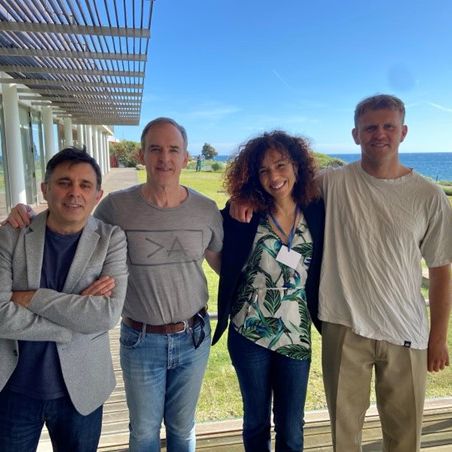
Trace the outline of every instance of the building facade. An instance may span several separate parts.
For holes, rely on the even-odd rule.
[[[107,0],[93,3],[88,0],[73,2],[69,0],[34,0],[0,0],[0,218],[4,218],[11,207],[19,202],[33,204],[42,202],[40,187],[46,163],[58,150],[71,145],[83,147],[97,160],[104,175],[110,168],[108,140],[114,135],[114,125],[135,125],[139,123],[153,7],[153,0]]]

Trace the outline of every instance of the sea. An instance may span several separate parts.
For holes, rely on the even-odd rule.
[[[402,164],[435,181],[452,181],[452,152],[425,152],[423,153],[400,153],[399,156]],[[355,161],[360,158],[360,154],[356,153],[351,154],[329,154],[330,156],[341,159],[347,163]],[[231,157],[228,155],[218,155],[215,160],[225,162]]]

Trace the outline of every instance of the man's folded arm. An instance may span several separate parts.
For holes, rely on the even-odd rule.
[[[115,286],[112,290],[110,295],[87,295],[62,293],[51,289],[37,289],[34,293],[28,306],[29,310],[58,324],[77,332],[86,334],[110,330],[115,326],[119,320],[124,302],[127,286],[128,269],[126,260],[127,250],[126,240],[123,231],[117,228],[112,235],[107,255],[100,276],[104,275],[112,277],[115,282]]]
[[[72,337],[72,331],[64,326],[59,325],[28,310],[10,301],[10,297],[7,297],[3,290],[0,294],[0,337],[4,339],[40,341],[50,341],[66,343],[71,341]]]
[[[13,245],[14,241],[11,232],[1,227],[0,242],[0,337],[4,339],[20,340],[43,341],[68,342],[72,339],[72,331],[67,328],[40,316],[18,305],[12,301],[13,293],[13,271],[12,273]]]

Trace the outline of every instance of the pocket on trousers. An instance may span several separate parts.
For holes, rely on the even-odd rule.
[[[199,334],[200,330],[204,330],[205,336],[208,337],[211,335],[210,315],[208,313],[202,318],[204,322],[196,322],[196,324],[192,327],[193,331],[194,332]]]
[[[123,347],[131,349],[136,347],[143,341],[143,336],[141,332],[134,329],[128,326],[123,323],[121,323],[120,339],[120,343]]]

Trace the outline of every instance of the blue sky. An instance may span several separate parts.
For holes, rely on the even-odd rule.
[[[351,137],[354,106],[364,97],[380,92],[395,94],[403,99],[407,108],[408,135],[401,147],[401,152],[452,152],[452,0],[380,0],[376,2],[352,0],[155,0],[140,127],[116,127],[116,136],[120,139],[139,140],[141,129],[151,119],[158,116],[171,116],[187,128],[190,154],[197,155],[205,142],[212,144],[221,155],[236,152],[237,146],[258,133],[277,128],[309,137],[314,150],[327,153],[360,152]]]

